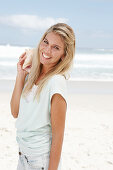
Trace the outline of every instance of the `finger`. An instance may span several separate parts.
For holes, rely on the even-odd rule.
[[[19,59],[20,62],[25,61],[26,57],[25,55],[24,57]]]
[[[26,56],[24,57],[19,59],[19,62],[24,62],[26,58]]]
[[[25,51],[19,58],[20,59],[24,57],[26,53]]]

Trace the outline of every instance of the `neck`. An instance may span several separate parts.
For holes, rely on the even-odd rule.
[[[41,74],[45,74],[52,68],[48,68],[42,67]]]

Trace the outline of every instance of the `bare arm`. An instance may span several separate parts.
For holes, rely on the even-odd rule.
[[[11,112],[14,118],[17,118],[18,117],[19,107],[21,94],[23,89],[24,85],[25,78],[28,73],[27,71],[26,73],[26,71],[22,69],[22,66],[24,62],[25,58],[25,53],[23,53],[20,58],[19,62],[17,64],[17,68],[18,74],[17,72],[16,80],[13,92],[10,103]]]
[[[52,98],[51,111],[51,118],[52,134],[52,143],[51,147],[50,156],[49,166],[48,170],[57,170],[58,168],[59,163],[61,154],[63,141],[65,125],[66,108],[66,103],[63,97],[59,94],[54,94]]]
[[[14,118],[17,118],[18,117],[19,107],[20,99],[22,91],[24,84],[25,78],[23,77],[20,76],[22,75],[17,74],[15,86],[13,92],[12,97],[10,102],[11,112]]]

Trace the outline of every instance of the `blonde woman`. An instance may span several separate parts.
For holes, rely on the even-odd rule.
[[[69,75],[69,71],[73,64],[73,60],[75,51],[75,36],[73,31],[71,27],[64,23],[59,23],[50,27],[45,33],[41,39],[33,57],[32,61],[32,65],[29,73],[25,70],[22,67],[25,60],[25,53],[20,56],[17,65],[17,75],[15,85],[10,103],[11,111],[14,118],[17,118],[15,125],[17,129],[17,134],[16,138],[19,148],[19,158],[18,163],[17,170],[61,170],[61,155],[63,140],[65,125],[65,121],[67,106],[67,89],[66,85],[67,75]]]

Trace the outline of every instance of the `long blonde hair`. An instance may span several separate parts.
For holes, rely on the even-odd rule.
[[[59,74],[64,76],[65,78],[65,79],[69,79],[70,76],[69,71],[72,69],[73,65],[73,61],[75,53],[75,36],[74,32],[70,26],[64,23],[57,23],[49,28],[45,33],[41,39],[36,49],[32,62],[32,66],[30,72],[28,76],[28,78],[25,82],[26,85],[24,89],[23,88],[22,96],[26,96],[30,91],[37,80],[41,72],[42,67],[42,63],[40,63],[39,49],[40,45],[40,44],[48,33],[53,32],[57,34],[63,39],[65,48],[64,49],[64,54],[65,56],[63,60],[60,59],[56,65],[50,70],[48,71],[44,77],[39,82],[35,97],[37,97],[37,101],[38,100],[43,87],[44,87],[50,78],[54,75]],[[68,78],[67,77],[68,75]]]

